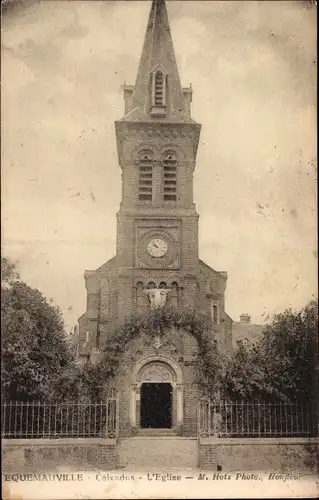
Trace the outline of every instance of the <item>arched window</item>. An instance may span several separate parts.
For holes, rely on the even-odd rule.
[[[139,163],[139,201],[152,201],[153,181],[153,167],[152,156],[148,153],[144,153],[140,156]]]
[[[177,197],[177,166],[176,155],[172,152],[167,152],[164,158],[164,167],[163,165],[164,171],[164,201],[176,201]]]
[[[148,289],[152,289],[156,288],[156,286],[154,282],[149,282],[148,285]]]
[[[164,281],[160,282],[159,287],[159,288],[164,289],[168,288],[167,287],[167,286],[166,282],[162,282]]]
[[[139,290],[143,290],[143,284],[140,280],[138,283],[137,281],[136,288]]]

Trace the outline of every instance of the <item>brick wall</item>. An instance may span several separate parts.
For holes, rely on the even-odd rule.
[[[112,470],[116,469],[116,441],[111,439],[63,439],[5,440],[2,441],[2,464],[3,472],[30,472],[49,471],[53,472],[59,469],[70,470]]]
[[[184,418],[183,435],[186,436],[193,437],[197,436],[197,429],[198,421],[197,417],[198,405],[198,400],[200,396],[200,393],[196,385],[191,383],[186,383],[184,387]],[[194,377],[192,376],[189,378],[194,379]]]
[[[289,471],[307,471],[314,472],[318,471],[318,439],[314,438],[252,438],[242,439],[238,438],[226,439],[212,439],[208,438],[200,440],[199,455],[199,466],[203,469],[208,469],[217,470],[217,466],[226,471],[239,470],[255,471],[258,470],[282,472]]]
[[[199,450],[199,467],[204,470],[208,469],[217,470],[217,445],[209,444],[210,443],[204,444],[200,443]]]
[[[274,471],[278,473],[292,471],[318,473],[318,439],[294,438],[274,438],[254,439],[201,439],[199,449],[199,468],[203,470],[215,470],[228,471]],[[36,440],[2,440],[2,467],[3,473],[26,472],[54,472],[60,470],[114,470],[117,466],[117,446],[115,440],[87,439],[40,439]]]

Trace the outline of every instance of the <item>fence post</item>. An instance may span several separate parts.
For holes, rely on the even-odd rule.
[[[107,396],[106,401],[106,421],[105,436],[106,440],[108,437],[109,419],[109,399]],[[101,404],[101,411],[102,409],[102,402]],[[101,413],[102,415],[102,410]]]
[[[52,403],[50,401],[49,405],[49,409],[48,422],[48,435],[51,439],[51,407]]]
[[[197,403],[197,467],[200,467],[200,446],[201,426],[201,400],[199,399]]]
[[[258,407],[257,405],[258,411],[258,435],[260,438],[261,432],[261,427],[260,423],[261,419],[261,414],[260,410],[261,406],[260,407],[260,402],[258,399]]]
[[[15,411],[14,426],[14,435],[16,435],[17,425],[17,416],[18,410],[17,412],[18,405],[18,401],[16,401],[15,406]]]
[[[116,408],[115,419],[116,419],[115,426],[115,438],[118,439],[119,435],[119,404],[119,400],[118,396],[115,400],[116,404]]]
[[[200,427],[201,411],[201,402],[202,401],[198,400],[197,405],[197,435],[198,439],[200,435]]]
[[[6,430],[6,402],[4,402],[2,406],[3,406],[3,417],[2,415],[3,420],[2,433],[1,433],[3,437],[7,437],[5,436]]]

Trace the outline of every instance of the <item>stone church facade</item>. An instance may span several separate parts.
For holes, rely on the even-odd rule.
[[[79,320],[79,340],[78,353],[81,360],[96,359],[103,343],[112,330],[134,314],[147,314],[152,307],[174,307],[180,310],[195,309],[211,317],[211,332],[212,346],[227,352],[232,350],[232,321],[225,311],[225,294],[227,273],[212,269],[199,258],[198,243],[198,216],[193,199],[193,178],[201,126],[191,118],[192,88],[182,88],[174,52],[167,12],[164,0],[153,0],[135,85],[124,85],[124,116],[115,123],[119,164],[122,171],[122,198],[117,218],[117,234],[116,255],[96,270],[85,270],[85,282],[87,293],[87,309]],[[131,342],[120,363],[120,373],[114,382],[120,401],[120,436],[130,436],[148,430],[156,433],[160,428],[184,436],[196,436],[197,416],[197,402],[200,396],[196,383],[197,344],[194,338],[185,331],[171,329],[162,337],[143,335]]]

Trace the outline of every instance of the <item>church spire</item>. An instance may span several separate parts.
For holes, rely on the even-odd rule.
[[[135,86],[124,86],[124,93],[126,104],[126,113],[125,120],[140,121],[158,119],[173,121],[191,121],[189,116],[191,97],[191,89],[182,89],[179,76],[170,29],[165,0],[152,0],[152,4],[136,81]]]

